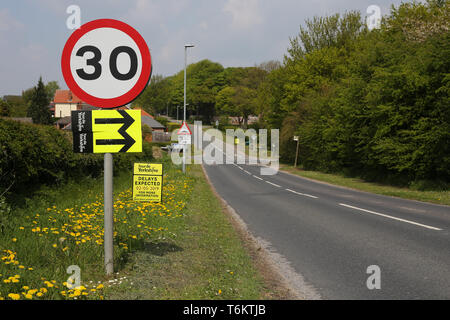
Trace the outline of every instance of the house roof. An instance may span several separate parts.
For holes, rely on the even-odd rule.
[[[165,126],[160,123],[151,117],[143,115],[142,115],[141,119],[142,123],[148,125],[150,128],[155,129],[165,129]]]
[[[139,107],[137,107],[133,109],[129,108],[126,106],[121,106],[123,107],[119,107],[118,109],[125,110],[141,110],[141,116],[146,116],[151,118],[153,119],[155,118],[143,109]]]
[[[65,125],[70,123],[71,121],[71,116],[65,116],[67,117],[63,117],[57,120],[56,123],[58,124]]]
[[[55,95],[52,102],[55,103],[61,104],[62,103],[69,103],[73,104],[82,103],[82,100],[79,98],[69,90],[56,90]]]
[[[153,119],[155,118],[143,109],[141,108],[135,108],[135,110],[139,109],[141,110],[141,114],[142,116],[146,116],[151,118]]]

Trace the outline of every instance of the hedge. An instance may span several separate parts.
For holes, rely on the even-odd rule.
[[[9,189],[9,192],[16,191],[25,191],[43,184],[51,184],[64,182],[71,178],[91,176],[95,177],[103,174],[103,154],[75,154],[72,149],[72,138],[70,132],[64,132],[53,127],[22,123],[6,119],[0,119],[0,195]],[[114,155],[114,169],[115,173],[127,168],[131,168],[132,162],[143,159],[148,160],[152,158],[152,149],[150,143],[144,142],[142,153],[119,154]]]

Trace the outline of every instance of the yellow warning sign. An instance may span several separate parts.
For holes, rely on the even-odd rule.
[[[162,202],[162,176],[135,175],[133,177],[133,201],[150,202]]]
[[[133,173],[133,200],[143,202],[162,202],[163,171],[163,167],[162,164],[139,163],[135,163]]]
[[[141,174],[144,175],[162,175],[162,164],[139,163],[134,163],[134,174],[137,175]]]
[[[77,111],[72,111],[72,127],[74,143],[74,151],[78,153],[107,153],[130,152],[142,152],[141,114],[141,110],[122,110],[97,110],[89,111],[85,110]]]

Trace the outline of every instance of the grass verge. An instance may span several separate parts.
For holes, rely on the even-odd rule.
[[[204,177],[200,166],[188,166],[188,175],[184,175],[179,168],[172,164],[169,157],[165,156],[156,162],[164,162],[164,178],[163,203],[138,203],[131,200],[131,169],[114,177],[114,262],[115,274],[109,278],[104,275],[103,256],[103,178],[85,178],[57,187],[44,187],[19,208],[15,208],[4,220],[0,233],[0,299],[193,299],[263,299],[269,297],[271,290],[265,285],[261,274],[252,262],[252,258],[228,219],[224,214],[219,200],[215,197]],[[67,288],[69,266],[79,266],[82,284],[77,288]]]
[[[193,186],[192,193],[186,203],[182,219],[168,221],[167,227],[172,233],[172,237],[162,237],[156,240],[146,242],[143,248],[132,255],[124,270],[126,281],[108,288],[105,296],[110,299],[264,299],[270,296],[270,289],[265,286],[263,279],[254,266],[250,256],[230,222],[224,214],[220,201],[216,198],[207,182],[199,165],[189,165],[187,170]]]
[[[94,179],[85,178],[62,185],[57,188],[44,187],[25,203],[22,207],[16,208],[4,219],[0,233],[0,299],[104,299],[104,291],[110,280],[104,276],[103,257],[103,178]],[[132,253],[144,248],[144,242],[171,235],[167,221],[181,219],[185,204],[190,195],[192,187],[191,181],[167,163],[164,180],[165,187],[163,193],[164,203],[138,203],[131,200],[131,177],[132,169],[130,164],[130,169],[114,178],[114,264],[116,271],[121,271]],[[67,288],[68,275],[67,270],[70,265],[79,267],[82,283],[78,289]]]
[[[367,182],[361,179],[346,177],[342,175],[325,173],[314,171],[307,171],[297,168],[295,168],[291,165],[281,164],[279,169],[303,177],[321,181],[336,185],[387,196],[393,196],[413,200],[428,202],[445,205],[450,205],[450,191],[422,191],[379,184],[377,183]]]

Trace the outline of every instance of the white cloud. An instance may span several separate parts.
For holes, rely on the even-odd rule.
[[[223,11],[232,14],[232,27],[237,28],[246,28],[263,23],[263,18],[260,12],[258,5],[258,0],[228,0],[223,9]]]

